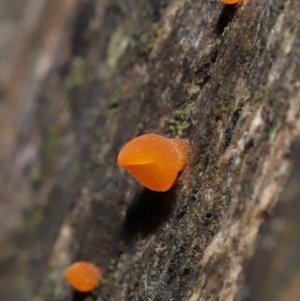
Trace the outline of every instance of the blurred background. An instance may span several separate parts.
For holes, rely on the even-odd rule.
[[[71,126],[72,122],[69,111],[65,109],[69,104],[64,101],[64,89],[53,92],[49,87],[49,96],[41,99],[38,96],[42,89],[47,96],[46,84],[55,86],[62,78],[66,69],[70,70],[69,57],[76,55],[80,57],[81,49],[88,40],[87,29],[91,32],[97,25],[89,20],[101,6],[92,0],[0,0],[0,225],[0,300],[30,300],[33,291],[38,290],[40,283],[38,276],[48,263],[42,260],[45,250],[54,242],[58,229],[42,229],[39,237],[35,236],[37,232],[30,233],[27,229],[38,227],[43,217],[43,207],[47,201],[46,197],[53,187],[57,176],[67,167],[73,168],[78,149],[75,142],[76,128]],[[248,264],[245,274],[245,283],[239,299],[246,301],[300,301],[300,146],[295,144],[291,156],[294,168],[278,203],[271,214],[266,217],[266,221],[261,230],[256,252]],[[35,252],[33,257],[19,248],[15,247],[17,240],[19,244],[31,244]],[[64,79],[60,86],[79,84],[83,79],[73,73],[73,82]],[[71,201],[61,206],[61,210],[56,216],[58,222],[62,220],[67,207],[71,205]],[[52,241],[43,241],[43,231],[53,230]],[[54,67],[59,70],[61,76],[52,77],[50,82],[46,80]],[[81,60],[74,60],[71,68],[80,68]],[[60,133],[55,131],[51,124],[59,125]],[[17,293],[13,288],[18,287]]]

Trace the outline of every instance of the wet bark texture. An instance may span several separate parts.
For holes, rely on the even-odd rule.
[[[299,147],[295,149],[291,160],[290,152],[300,133],[300,2],[296,0],[245,0],[238,6],[226,6],[215,0],[129,0],[33,0],[21,1],[1,0],[0,84],[1,97],[0,108],[0,224],[0,300],[64,301],[177,300],[193,301],[204,300],[298,300],[299,292],[299,225]],[[184,137],[190,140],[193,149],[188,164],[171,190],[165,193],[152,192],[143,188],[126,172],[116,167],[116,158],[119,150],[128,140],[144,133],[157,133],[170,137]],[[64,272],[71,263],[78,260],[88,260],[100,266],[104,274],[103,284],[91,294],[75,293],[64,280]],[[292,167],[294,172],[272,216],[272,212]],[[262,223],[267,219],[257,253],[251,262]]]

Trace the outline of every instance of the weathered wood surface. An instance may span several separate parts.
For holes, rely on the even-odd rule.
[[[299,220],[300,208],[299,204],[300,194],[300,188],[299,184],[300,180],[300,145],[292,146],[292,155],[293,169],[290,177],[271,216],[263,226],[261,230],[261,235],[255,254],[248,264],[245,274],[246,278],[244,289],[244,297],[242,300],[249,301],[254,300],[259,301],[268,300],[283,301],[288,300],[293,301],[297,301],[300,295],[299,282],[300,276],[299,237]]]
[[[133,1],[28,0],[21,6],[15,1],[4,1],[0,22],[12,22],[6,41],[0,44],[2,54],[0,120],[1,208],[0,297],[5,300],[187,300],[235,300],[244,298],[243,275],[246,264],[254,251],[260,227],[276,202],[291,168],[290,149],[300,132],[300,4],[298,0],[245,0],[241,5],[230,7],[213,0]],[[188,166],[168,193],[155,193],[144,189],[125,172],[116,166],[116,157],[121,146],[132,137],[149,132],[188,138],[192,144],[192,153]],[[102,267],[106,281],[91,295],[74,294],[64,280],[64,271],[74,260],[89,260]]]

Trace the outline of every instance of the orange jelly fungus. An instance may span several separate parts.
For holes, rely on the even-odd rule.
[[[86,262],[76,262],[69,267],[65,275],[67,280],[73,288],[81,292],[88,292],[99,286],[100,283],[102,278],[102,274],[100,269],[94,265],[90,263]]]
[[[145,134],[132,140],[123,147],[118,156],[118,165],[123,168],[127,169],[143,186],[155,191],[168,191],[176,179],[179,171],[184,169],[188,159],[190,150],[190,144],[188,140],[184,139],[170,139],[154,134]]]
[[[223,3],[228,4],[235,4],[241,2],[241,0],[219,0]]]

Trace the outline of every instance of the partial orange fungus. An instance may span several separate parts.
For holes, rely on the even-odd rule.
[[[240,2],[243,0],[219,0],[223,3],[228,4],[235,4]]]
[[[188,140],[184,139],[170,139],[154,134],[145,134],[134,139],[127,143],[120,152],[118,158],[118,165],[130,171],[133,176],[144,186],[155,191],[167,191],[173,184],[177,177],[179,171],[183,170],[187,162],[190,149],[190,144]]]
[[[81,292],[88,292],[99,286],[100,283],[102,278],[102,274],[100,269],[94,265],[90,263],[86,262],[76,262],[69,267],[66,273],[66,278],[67,280],[73,288]]]

